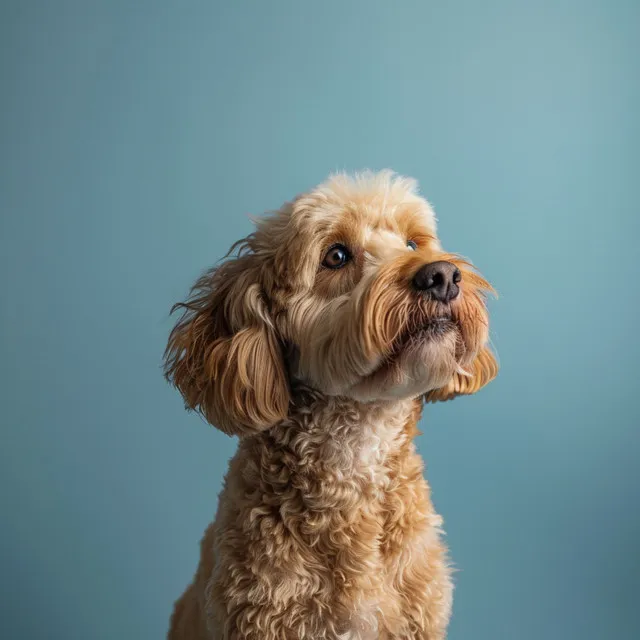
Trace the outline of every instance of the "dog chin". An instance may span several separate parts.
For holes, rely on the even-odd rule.
[[[456,350],[457,332],[450,323],[436,323],[414,332],[404,340],[395,353],[384,361],[373,373],[365,377],[350,389],[349,395],[359,401],[368,402],[378,400],[397,400],[416,397],[447,384],[459,367],[456,358]]]

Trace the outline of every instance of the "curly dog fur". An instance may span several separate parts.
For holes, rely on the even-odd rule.
[[[239,436],[239,447],[229,466],[216,517],[201,541],[201,560],[192,583],[177,602],[170,623],[169,640],[411,640],[444,638],[451,610],[452,582],[440,530],[442,520],[434,509],[413,440],[424,401],[444,400],[477,391],[497,374],[497,364],[488,346],[488,319],[484,296],[492,289],[470,263],[440,247],[433,210],[418,193],[415,181],[388,172],[336,176],[257,222],[256,231],[231,249],[236,254],[200,278],[187,301],[176,306],[184,311],[170,336],[165,357],[166,376],[181,392],[187,405],[227,434]]]

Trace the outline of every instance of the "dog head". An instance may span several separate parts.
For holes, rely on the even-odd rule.
[[[484,297],[492,288],[466,260],[444,251],[437,238],[435,216],[428,203],[418,195],[415,181],[386,172],[349,177],[338,175],[269,216],[258,220],[255,232],[231,248],[237,254],[199,278],[188,300],[175,306],[184,312],[171,333],[165,356],[165,375],[179,388],[187,405],[227,433],[246,434],[269,427],[288,415],[291,385],[299,382],[326,395],[339,395],[365,402],[424,396],[427,401],[445,400],[477,391],[497,374],[497,364],[488,346],[488,318]]]

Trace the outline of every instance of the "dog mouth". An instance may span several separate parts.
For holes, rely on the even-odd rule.
[[[455,329],[455,324],[450,316],[442,316],[431,318],[417,326],[414,326],[402,332],[396,340],[388,357],[392,359],[411,346],[415,346],[426,341],[436,340],[441,337],[446,335],[451,331]]]
[[[404,329],[396,338],[388,351],[384,354],[374,370],[363,378],[359,384],[374,385],[379,385],[386,388],[395,384],[403,378],[402,369],[402,362],[408,358],[411,362],[415,356],[416,362],[423,361],[426,355],[422,350],[431,344],[437,345],[441,340],[443,344],[450,339],[452,333],[458,331],[458,325],[450,315],[439,315],[430,317],[410,318]]]

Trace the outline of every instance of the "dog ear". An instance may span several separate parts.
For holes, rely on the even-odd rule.
[[[494,355],[488,347],[482,347],[468,369],[471,375],[467,376],[460,373],[455,373],[449,383],[443,387],[431,391],[425,395],[425,402],[431,402],[450,400],[460,395],[469,395],[475,393],[495,378],[498,372],[498,364]]]
[[[187,408],[200,412],[206,420],[229,435],[248,435],[266,428],[287,416],[290,397],[282,352],[257,279],[258,268],[251,263],[255,256],[242,255],[208,272],[197,281],[188,300],[173,307],[184,310],[183,314],[171,332],[165,353],[164,366],[165,376],[181,392]]]

